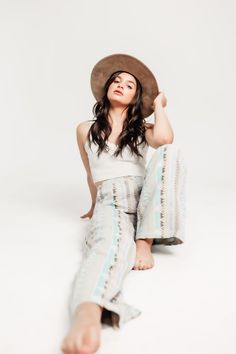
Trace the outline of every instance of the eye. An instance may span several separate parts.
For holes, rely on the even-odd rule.
[[[129,88],[132,89],[132,86],[128,85]]]

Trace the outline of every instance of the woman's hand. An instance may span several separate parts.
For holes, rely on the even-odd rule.
[[[156,107],[161,105],[162,107],[166,107],[167,103],[167,100],[163,92],[159,92],[159,94],[157,96],[154,100],[152,105],[152,109],[155,110]]]
[[[95,205],[92,205],[89,211],[85,214],[79,217],[82,218],[87,218],[87,216],[90,220],[92,218]]]

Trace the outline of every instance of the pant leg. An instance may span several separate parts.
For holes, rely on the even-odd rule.
[[[136,251],[136,247],[134,239],[137,206],[142,186],[142,182],[140,177],[125,177],[108,180],[98,187],[96,203],[93,215],[89,222],[88,231],[85,238],[83,246],[83,257],[79,269],[74,278],[70,300],[70,313],[72,317],[76,308],[81,303],[87,301],[94,302],[102,306],[106,312],[110,315],[112,325],[120,327],[127,321],[140,315],[141,311],[123,301],[122,288],[124,279],[127,274],[134,266]]]
[[[148,164],[137,210],[137,229],[135,239],[146,238],[154,238],[153,244],[175,245],[183,243],[185,239],[186,200],[186,178],[187,170],[181,149],[176,144],[164,144],[156,149]]]

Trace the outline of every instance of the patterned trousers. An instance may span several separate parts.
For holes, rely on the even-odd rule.
[[[119,328],[126,322],[142,314],[140,310],[128,304],[123,300],[122,291],[123,282],[128,272],[132,270],[135,262],[136,250],[135,240],[143,238],[154,238],[153,244],[176,245],[183,243],[185,238],[186,200],[186,165],[180,148],[174,144],[165,144],[155,150],[146,168],[146,176],[126,176],[109,179],[104,181],[98,186],[95,206],[92,218],[89,220],[88,229],[83,242],[83,255],[81,263],[72,283],[71,294],[69,300],[69,311],[72,318],[76,308],[80,303],[87,301],[96,303],[103,307],[102,318],[102,323],[107,323]]]

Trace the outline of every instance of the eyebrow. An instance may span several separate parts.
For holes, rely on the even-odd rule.
[[[130,82],[134,84],[135,86],[136,84],[136,83],[130,80],[127,80]],[[121,76],[120,75],[116,76],[121,79]]]

